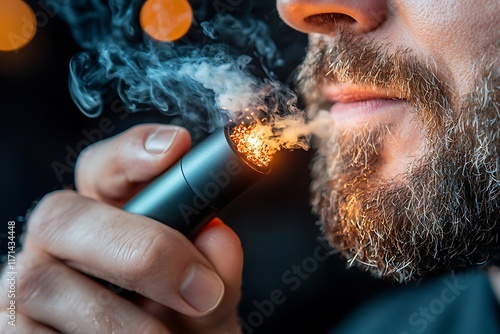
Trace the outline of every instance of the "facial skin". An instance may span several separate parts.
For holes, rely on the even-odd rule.
[[[499,254],[497,219],[500,215],[499,147],[500,105],[500,4],[497,0],[478,2],[471,0],[454,1],[310,0],[277,1],[280,16],[291,26],[310,35],[310,48],[298,76],[298,83],[312,114],[323,108],[327,109],[336,123],[336,133],[320,143],[312,171],[312,203],[326,238],[348,258],[349,263],[361,266],[378,276],[390,276],[402,281],[431,272],[439,272],[498,260]]]

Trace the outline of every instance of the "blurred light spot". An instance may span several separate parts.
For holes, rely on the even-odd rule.
[[[148,0],[143,6],[140,13],[140,24],[144,31],[151,37],[159,41],[174,41],[183,37],[188,31],[191,26],[193,18],[193,11],[188,1],[184,0]]]
[[[36,31],[36,17],[30,6],[23,1],[19,0],[0,0],[0,51],[12,51],[20,49],[29,43],[35,35]]]

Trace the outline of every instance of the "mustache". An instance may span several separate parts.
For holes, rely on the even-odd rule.
[[[420,60],[408,49],[395,48],[385,44],[378,44],[363,37],[358,37],[344,31],[340,32],[334,43],[322,37],[311,40],[307,52],[306,58],[298,69],[295,80],[298,91],[306,103],[314,109],[323,101],[320,92],[321,86],[339,83],[347,83],[384,90],[393,90],[399,93],[399,98],[407,101],[424,120],[430,129],[440,125],[444,117],[449,116],[451,96],[449,86],[437,75],[437,69],[426,62]],[[388,51],[394,49],[392,53]]]

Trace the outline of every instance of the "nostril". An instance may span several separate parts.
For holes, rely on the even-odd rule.
[[[321,14],[317,14],[311,15],[305,18],[304,22],[311,26],[318,27],[333,29],[331,28],[337,28],[340,26],[349,26],[357,22],[353,17],[348,15],[340,13],[323,13]]]

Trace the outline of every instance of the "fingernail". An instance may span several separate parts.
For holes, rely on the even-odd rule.
[[[180,288],[180,292],[185,301],[201,313],[205,314],[215,309],[219,304],[224,294],[224,284],[217,274],[201,264],[192,264],[189,268],[185,278]]]
[[[163,127],[157,130],[150,135],[146,141],[145,145],[145,149],[149,152],[156,155],[160,155],[164,154],[168,150],[175,138],[178,132],[178,127],[170,126],[168,127]]]

